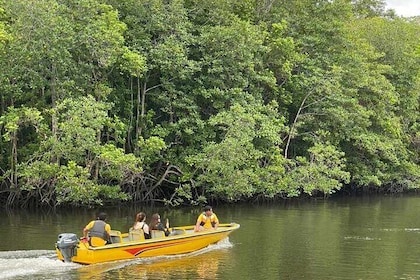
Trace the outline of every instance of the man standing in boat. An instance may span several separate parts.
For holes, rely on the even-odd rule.
[[[217,215],[215,213],[214,214],[211,206],[205,206],[203,210],[205,211],[199,215],[195,226],[195,230],[196,232],[204,230],[215,229],[217,229],[219,222]]]
[[[110,225],[106,222],[107,217],[106,213],[102,212],[100,212],[96,220],[91,221],[83,230],[83,239],[85,240],[89,237],[89,243],[93,246],[98,246],[105,245],[110,239],[110,233],[111,229]]]

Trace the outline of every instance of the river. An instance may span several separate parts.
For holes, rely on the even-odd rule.
[[[229,238],[193,254],[179,256],[152,258],[106,263],[87,266],[64,263],[56,259],[54,245],[59,233],[70,232],[81,234],[81,230],[95,215],[95,210],[64,210],[50,211],[0,210],[0,279],[160,279],[365,279],[420,279],[420,196],[382,196],[370,197],[336,198],[327,200],[293,201],[266,204],[214,205],[214,211],[223,223],[236,222],[241,224],[241,228],[231,234]],[[172,226],[193,224],[201,209],[187,208],[176,210],[128,207],[106,210],[112,228],[126,231],[131,224],[136,211],[145,211],[149,217],[155,212],[159,212],[163,218],[169,217]]]

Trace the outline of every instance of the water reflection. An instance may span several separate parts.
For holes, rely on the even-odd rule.
[[[227,245],[219,244],[201,251],[197,253],[181,256],[142,259],[126,262],[118,262],[99,264],[81,267],[77,271],[78,279],[117,279],[121,280],[130,279],[158,280],[167,279],[197,279],[202,280],[217,279],[219,265],[224,263],[229,255],[229,250],[221,248]]]

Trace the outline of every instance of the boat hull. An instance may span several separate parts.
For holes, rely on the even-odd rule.
[[[231,223],[233,224],[223,224],[219,226],[217,230],[209,230],[198,232],[193,232],[193,226],[181,227],[175,228],[185,233],[172,236],[149,239],[141,241],[131,241],[127,240],[127,234],[122,234],[120,242],[97,247],[92,247],[86,242],[78,242],[75,251],[75,255],[70,258],[72,262],[84,264],[92,264],[120,260],[126,260],[138,258],[183,254],[199,250],[226,238],[232,232],[240,227],[239,224]],[[58,259],[65,261],[61,251],[56,245],[56,250]]]

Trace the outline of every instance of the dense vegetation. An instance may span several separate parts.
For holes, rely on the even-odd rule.
[[[233,201],[253,199],[276,199],[304,196],[327,196],[343,188],[396,192],[420,188],[420,22],[418,18],[400,18],[392,11],[386,11],[383,0],[51,0],[0,0],[0,149],[0,202],[6,206],[61,206],[160,201],[169,205],[196,204],[210,200]]]

